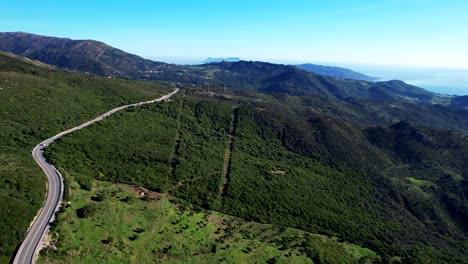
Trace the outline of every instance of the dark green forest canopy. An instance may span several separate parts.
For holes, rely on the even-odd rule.
[[[390,126],[391,120],[380,121],[382,126],[358,124],[349,117],[338,118],[336,113],[318,114],[323,105],[314,108],[306,101],[299,104],[283,104],[284,100],[297,100],[293,97],[281,98],[273,96],[213,92],[213,88],[210,93],[200,90],[190,90],[170,102],[129,109],[107,120],[64,138],[47,149],[47,156],[69,175],[85,182],[93,178],[142,185],[160,192],[167,192],[194,204],[256,221],[296,227],[305,230],[334,236],[373,249],[386,259],[398,256],[409,262],[423,262],[433,259],[443,262],[463,263],[467,261],[466,218],[467,167],[463,159],[468,152],[466,137],[461,133],[424,127],[401,121]],[[357,115],[371,110],[353,105],[356,111],[350,114],[363,118]],[[227,155],[229,159],[227,175],[224,172]],[[227,151],[232,141],[231,154]],[[398,119],[398,113],[391,113]],[[343,104],[343,108],[352,106]]]
[[[106,120],[63,138],[46,149],[46,154],[66,177],[73,177],[86,191],[93,188],[93,179],[142,185],[158,192],[167,192],[195,206],[216,210],[250,220],[292,227],[332,236],[373,249],[386,260],[401,258],[405,262],[423,263],[429,261],[460,263],[467,262],[468,182],[467,151],[468,111],[432,103],[449,103],[446,98],[429,97],[424,90],[398,82],[372,84],[356,81],[336,80],[302,72],[285,66],[258,62],[239,62],[174,69],[173,75],[165,75],[169,81],[194,81],[200,86],[183,90],[183,94],[167,102],[127,109]],[[0,130],[0,198],[6,202],[0,204],[0,261],[7,263],[43,200],[45,178],[30,156],[30,149],[42,140],[117,106],[156,97],[171,90],[167,85],[68,73],[55,70],[48,65],[0,53]],[[413,98],[409,100],[400,100],[400,96]],[[362,91],[363,86],[372,91]]]

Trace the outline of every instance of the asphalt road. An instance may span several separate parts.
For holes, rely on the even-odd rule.
[[[166,100],[179,91],[177,87],[174,91],[157,99],[138,103],[121,106],[113,109],[93,119],[78,126],[62,132],[42,142],[34,147],[32,154],[34,158],[46,175],[48,180],[47,197],[45,204],[33,222],[18,251],[13,262],[15,264],[33,263],[36,262],[37,253],[41,247],[41,241],[49,226],[49,223],[53,221],[54,214],[59,208],[62,200],[63,190],[63,178],[57,169],[50,163],[46,159],[43,154],[44,148],[59,138],[63,136],[86,127],[92,124],[100,121],[116,112],[129,107],[142,105]]]

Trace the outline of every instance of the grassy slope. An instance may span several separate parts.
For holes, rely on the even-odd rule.
[[[48,250],[41,255],[39,263],[96,263],[103,259],[108,263],[157,263],[161,262],[174,263],[214,263],[218,262],[231,263],[272,263],[312,263],[311,258],[324,260],[330,263],[356,263],[360,260],[375,260],[379,257],[370,250],[346,243],[339,242],[335,239],[308,233],[296,229],[250,222],[216,212],[198,209],[180,200],[164,195],[140,197],[132,186],[95,181],[92,191],[82,190],[76,182],[71,183],[71,204],[61,213],[53,230],[53,241],[58,250]],[[78,218],[76,211],[87,205],[92,205],[98,209],[95,214],[86,218]],[[103,197],[101,202],[96,200],[98,196]]]
[[[15,248],[24,236],[27,228],[43,202],[45,190],[45,178],[32,158],[30,153],[33,146],[42,140],[62,130],[79,124],[111,108],[130,102],[135,102],[155,97],[171,89],[162,85],[73,74],[53,70],[38,63],[32,63],[0,52],[0,130],[0,197],[0,263],[8,262],[12,255]]]

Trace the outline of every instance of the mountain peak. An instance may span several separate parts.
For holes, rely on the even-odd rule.
[[[344,79],[348,79],[368,81],[376,81],[380,78],[366,75],[349,69],[338,67],[318,65],[314,64],[307,63],[305,64],[295,65],[296,67],[307,71],[326,76]]]
[[[164,63],[154,62],[112,47],[102,42],[91,40],[76,40],[46,36],[22,32],[5,32],[0,34],[0,50],[27,57],[31,59],[41,61],[52,65],[71,70],[76,71],[104,76],[109,76],[123,78],[149,78],[148,74],[153,73],[156,67]]]
[[[208,57],[207,59],[203,61],[203,64],[212,63],[216,63],[225,61],[226,62],[237,62],[241,61],[241,59],[237,57],[220,58],[216,58]]]
[[[43,35],[26,32],[20,31],[15,31],[13,32],[0,32],[0,38],[4,37],[19,38],[27,38],[31,39],[44,38],[56,39],[67,40],[72,40],[68,38],[53,37],[44,35]]]

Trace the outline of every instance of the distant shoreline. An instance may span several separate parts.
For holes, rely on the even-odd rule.
[[[405,82],[428,90],[432,92],[454,95],[468,95],[468,69],[429,68],[417,67],[394,66],[346,65],[344,66],[351,69],[368,75],[380,77],[382,81],[390,80],[394,79],[401,80]]]

